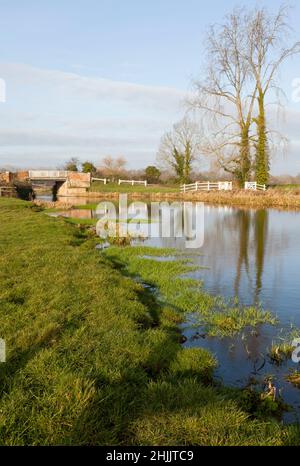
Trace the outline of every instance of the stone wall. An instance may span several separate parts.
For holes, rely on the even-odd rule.
[[[0,172],[0,184],[11,184],[13,181],[13,173],[12,173],[8,171],[4,172]]]
[[[85,194],[91,185],[91,174],[87,173],[69,172],[67,180],[60,186],[57,192],[57,196],[80,196]]]
[[[14,179],[18,181],[25,182],[23,181],[28,181],[29,176],[29,172],[27,171],[19,171],[14,174]]]

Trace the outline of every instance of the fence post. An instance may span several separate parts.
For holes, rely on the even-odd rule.
[[[186,191],[186,185],[184,183],[183,187],[184,189],[184,194]]]
[[[131,183],[132,185],[133,187],[134,185],[134,181],[133,179]]]
[[[147,187],[147,180],[145,180],[145,181],[144,184],[145,182],[145,187]]]
[[[207,189],[209,192],[210,188],[210,183],[208,180],[207,185]]]
[[[196,192],[198,189],[198,182],[195,183],[196,187]]]
[[[118,184],[120,185],[121,184],[121,180],[119,178]]]

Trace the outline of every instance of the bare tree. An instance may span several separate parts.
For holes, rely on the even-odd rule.
[[[187,117],[185,117],[173,126],[172,130],[168,132],[162,137],[157,157],[158,162],[162,168],[167,168],[172,170],[176,174],[177,178],[180,182],[189,182],[191,171],[193,164],[200,154],[201,133],[199,125]]]
[[[104,158],[103,157],[100,169],[104,176],[110,177],[113,181],[118,177],[120,177],[124,172],[126,164],[127,163],[125,158],[124,157],[120,157],[114,158],[110,156],[108,156]]]
[[[206,71],[206,79],[195,83],[196,97],[192,101],[192,107],[201,110],[201,115],[206,124],[205,152],[215,155],[224,170],[232,173],[241,183],[248,179],[255,168],[256,180],[262,184],[267,182],[269,169],[269,143],[276,133],[267,126],[266,115],[266,107],[267,95],[271,89],[280,90],[275,85],[275,77],[283,61],[300,51],[300,42],[286,47],[284,39],[288,34],[289,28],[287,20],[289,11],[288,6],[282,6],[275,16],[264,8],[258,8],[249,12],[239,9],[225,18],[224,24],[212,27],[208,35],[207,46],[209,64]],[[279,92],[273,96],[276,104],[280,104]]]
[[[208,136],[205,143],[206,152],[216,155],[223,169],[233,174],[241,183],[249,178],[251,167],[251,133],[252,117],[257,89],[251,80],[250,67],[245,57],[248,55],[248,43],[246,33],[247,18],[242,10],[238,9],[225,18],[224,24],[212,27],[207,37],[207,56],[208,66],[206,72],[206,78],[202,81],[195,82],[196,97],[191,102],[193,108],[201,110],[202,118],[208,122],[206,129]]]
[[[257,107],[258,115],[254,120],[257,126],[256,158],[255,163],[256,180],[262,184],[267,183],[269,175],[269,135],[270,131],[267,127],[266,116],[266,101],[267,95],[271,89],[275,89],[277,93],[276,103],[279,103],[278,99],[281,89],[276,85],[275,78],[282,63],[288,58],[300,52],[300,42],[297,42],[292,45],[286,45],[285,40],[289,34],[290,28],[288,24],[289,12],[290,8],[286,5],[282,5],[277,13],[274,15],[264,8],[260,8],[255,10],[249,15],[247,32],[248,48],[249,52],[245,57],[249,65],[251,73],[256,85],[257,91]]]

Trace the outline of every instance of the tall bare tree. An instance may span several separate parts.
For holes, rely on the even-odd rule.
[[[268,147],[269,137],[269,132],[266,119],[266,101],[268,93],[275,88],[277,91],[277,96],[280,90],[276,84],[276,76],[281,65],[286,59],[300,52],[300,43],[299,41],[291,45],[286,45],[286,39],[289,35],[290,28],[288,24],[289,14],[290,8],[286,5],[282,5],[277,13],[273,14],[264,8],[259,8],[250,13],[248,20],[247,34],[248,48],[248,52],[245,56],[257,89],[257,116],[254,120],[257,126],[256,156],[255,165],[256,180],[263,184],[267,183],[269,175],[269,151]]]
[[[211,28],[207,38],[208,64],[205,80],[195,83],[196,97],[192,101],[192,106],[201,110],[202,117],[208,120],[206,144],[206,151],[216,156],[221,166],[227,171],[231,172],[242,183],[249,178],[253,168],[257,181],[263,184],[267,182],[269,173],[269,143],[272,132],[268,126],[266,115],[267,97],[270,91],[276,87],[275,82],[276,75],[283,61],[300,51],[300,42],[290,46],[285,44],[285,39],[289,32],[288,19],[289,10],[288,6],[281,6],[278,13],[274,15],[264,8],[258,8],[248,12],[240,9],[236,10],[230,15],[226,17],[223,24]],[[279,92],[271,97],[278,104],[279,102]],[[253,128],[255,122],[257,128]]]
[[[223,169],[233,174],[241,183],[249,178],[251,167],[251,133],[252,118],[257,88],[251,79],[249,62],[244,58],[248,55],[248,43],[246,33],[247,18],[241,9],[237,9],[225,18],[224,24],[212,27],[208,34],[206,47],[208,63],[205,80],[195,82],[196,97],[191,102],[193,108],[200,109],[203,117],[211,125],[206,131],[211,135],[206,140],[206,149],[208,153],[212,153],[218,157],[219,162]]]
[[[189,181],[193,164],[200,154],[201,132],[199,125],[194,122],[194,121],[187,116],[174,125],[171,131],[167,132],[162,138],[157,156],[158,163],[163,167],[170,169],[175,172],[178,181],[184,183]]]

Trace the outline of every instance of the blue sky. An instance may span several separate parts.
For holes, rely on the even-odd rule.
[[[211,24],[222,21],[223,16],[242,2],[214,0],[209,2],[196,0],[72,0],[0,0],[0,18],[1,44],[0,77],[6,81],[6,103],[0,103],[0,166],[33,167],[56,167],[72,156],[93,160],[97,165],[105,155],[122,155],[127,158],[129,167],[138,168],[154,162],[161,135],[184,114],[182,102],[193,78],[201,75],[204,54],[203,41],[206,31]],[[300,137],[298,131],[300,120],[300,102],[292,102],[292,80],[300,76],[300,56],[285,64],[281,72],[281,84],[287,95],[286,122],[280,123],[290,137],[291,145],[288,154],[275,156],[272,168],[273,173],[300,173]],[[295,1],[292,18],[296,39],[300,21],[300,3]],[[281,4],[278,0],[248,1],[247,5],[265,4],[273,9]]]

